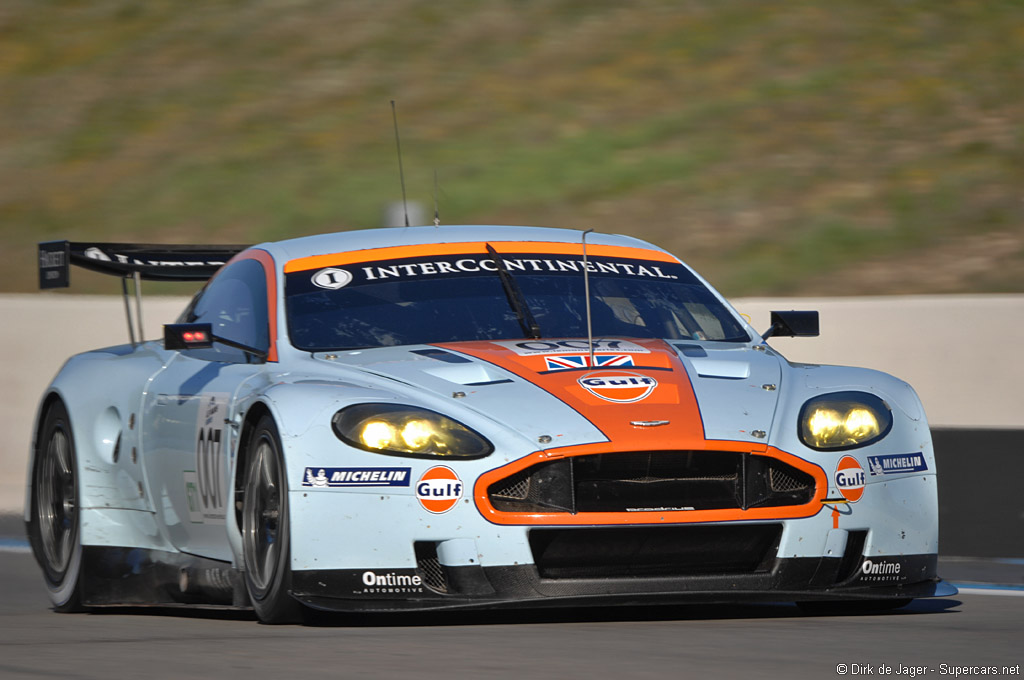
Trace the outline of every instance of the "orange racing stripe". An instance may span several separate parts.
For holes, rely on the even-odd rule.
[[[373,261],[464,254],[487,254],[486,246],[489,242],[496,251],[503,254],[510,253],[564,255],[582,255],[582,245],[573,243],[545,242],[516,242],[504,241],[482,242],[468,242],[386,247],[297,258],[286,263],[283,272],[288,273]],[[665,252],[636,247],[587,244],[587,256],[615,257],[672,263],[680,263],[675,257]]]
[[[546,356],[571,354],[580,355],[582,351],[553,350],[545,354],[519,355],[503,344],[483,341],[436,344],[441,347],[466,354],[499,366],[540,387],[568,405],[586,418],[622,451],[643,451],[669,448],[680,449],[695,449],[703,447],[705,440],[699,408],[685,368],[674,350],[662,340],[629,339],[626,344],[643,348],[643,352],[630,352],[634,365],[629,367],[593,368],[578,370],[546,371]],[[589,390],[580,382],[591,376],[604,379],[622,378],[627,383],[632,375],[640,385],[656,383],[647,395],[630,403],[616,400],[636,396],[629,387]],[[656,427],[637,427],[631,421],[668,420],[668,425]],[[610,343],[595,353],[599,356],[618,353]],[[542,339],[534,342],[541,345],[548,343]]]

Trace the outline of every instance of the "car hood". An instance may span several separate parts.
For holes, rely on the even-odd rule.
[[[596,339],[593,361],[584,338],[449,343],[316,355],[323,361],[381,379],[377,386],[413,396],[427,391],[446,401],[450,416],[465,409],[504,426],[547,449],[611,441],[621,450],[693,449],[706,447],[709,440],[744,441],[762,445],[768,440],[778,399],[782,359],[762,346],[633,339]]]

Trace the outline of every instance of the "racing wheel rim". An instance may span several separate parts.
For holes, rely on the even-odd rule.
[[[43,459],[40,463],[37,481],[36,508],[39,525],[42,552],[48,576],[54,582],[59,581],[67,571],[73,554],[76,540],[77,524],[76,485],[69,440],[64,430],[59,426],[54,428],[46,447]]]
[[[245,490],[243,526],[245,560],[254,597],[261,598],[273,587],[280,560],[281,544],[281,474],[276,447],[268,433],[262,432],[254,452]]]

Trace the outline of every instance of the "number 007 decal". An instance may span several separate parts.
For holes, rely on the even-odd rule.
[[[195,470],[183,473],[190,521],[195,523],[224,524],[226,515],[227,489],[225,478],[227,463],[225,457],[227,452],[224,429],[229,395],[225,394],[202,395],[199,404],[197,424]]]

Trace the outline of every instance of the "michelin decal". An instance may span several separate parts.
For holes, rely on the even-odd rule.
[[[926,471],[929,469],[922,453],[914,453],[910,454],[894,454],[868,457],[869,471],[872,476],[890,474],[914,473]]]
[[[411,468],[406,467],[392,468],[312,468],[306,467],[304,473],[302,487],[325,488],[354,487],[409,487],[411,478]]]

